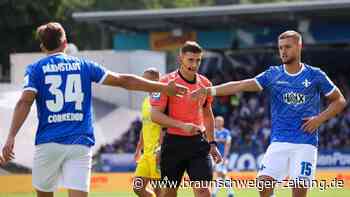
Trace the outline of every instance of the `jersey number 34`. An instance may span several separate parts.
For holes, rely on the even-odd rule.
[[[45,76],[45,84],[49,84],[50,85],[49,90],[51,94],[55,96],[55,98],[50,100],[46,100],[46,105],[49,110],[53,112],[58,112],[62,110],[64,106],[65,102],[75,102],[75,110],[82,110],[82,104],[84,96],[84,93],[82,92],[81,79],[80,74],[68,74],[65,86],[65,90],[64,92],[60,89],[59,89],[62,83],[62,79],[61,75],[49,75]]]

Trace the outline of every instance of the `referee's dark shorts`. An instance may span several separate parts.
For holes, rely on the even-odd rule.
[[[209,155],[210,146],[206,139],[203,138],[202,135],[188,136],[183,136],[166,133],[164,137],[161,152],[160,169],[161,167],[161,179],[164,180],[166,179],[172,182],[177,181],[177,187],[180,183],[185,171],[187,172],[191,181],[211,181],[213,177],[212,161]]]

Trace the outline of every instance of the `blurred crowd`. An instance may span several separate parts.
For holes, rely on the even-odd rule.
[[[213,109],[214,115],[220,115],[224,117],[225,121],[225,127],[231,131],[232,141],[231,152],[247,152],[260,153],[264,152],[269,144],[271,130],[269,101],[267,93],[242,93],[230,96],[218,97],[214,98]],[[204,61],[202,66],[200,72],[209,78],[214,85],[234,80],[241,80],[255,76],[267,68],[265,65],[271,65],[271,62],[278,62],[278,57],[265,54],[265,56],[260,56],[257,58],[246,58],[246,63],[240,65],[239,62],[245,60],[236,60],[243,57],[241,55],[232,61],[229,55],[219,61],[223,64],[227,63],[227,65],[217,65],[218,61],[211,59]],[[348,106],[343,113],[327,122],[320,127],[319,132],[320,136],[319,141],[319,146],[321,150],[334,149],[350,149],[350,110]],[[134,153],[142,124],[141,120],[137,119],[131,125],[128,131],[124,133],[122,137],[116,140],[112,144],[108,144],[100,148],[100,153]],[[322,68],[343,92],[346,98],[350,98],[350,89],[349,82],[341,68],[328,71],[327,68]],[[263,63],[257,66],[256,59]],[[322,106],[327,106],[325,101]],[[231,63],[236,62],[235,66]]]
[[[98,151],[98,153],[134,153],[136,149],[136,146],[138,141],[142,126],[142,121],[138,118],[132,122],[128,130],[119,138],[114,140],[111,144],[107,144],[103,146],[102,145]]]

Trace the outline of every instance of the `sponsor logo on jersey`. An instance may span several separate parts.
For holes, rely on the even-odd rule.
[[[283,98],[284,102],[291,105],[295,105],[304,104],[306,100],[306,98],[304,94],[297,93],[293,92],[291,92],[283,94]]]

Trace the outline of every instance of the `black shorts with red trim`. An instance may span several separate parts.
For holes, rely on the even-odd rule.
[[[211,181],[213,177],[213,173],[211,157],[209,155],[210,146],[206,139],[201,136],[203,135],[188,136],[184,136],[169,134],[167,133],[164,138],[161,150],[161,162],[160,160],[161,176],[162,180],[166,179],[172,182],[177,181],[177,185],[179,185],[181,181],[185,171],[187,172],[191,181]]]

